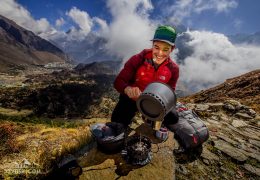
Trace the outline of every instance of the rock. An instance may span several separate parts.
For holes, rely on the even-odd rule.
[[[240,162],[244,162],[249,158],[246,156],[234,147],[222,140],[217,140],[219,141],[215,141],[215,147],[221,151],[228,155],[234,159]]]
[[[247,125],[247,123],[241,120],[233,120],[232,125],[237,128],[240,127],[248,126]]]
[[[258,160],[259,163],[260,161],[260,154],[258,153],[259,154],[253,153],[249,153],[248,156],[257,160]]]
[[[233,138],[241,144],[247,142],[245,140],[239,137],[236,136]]]
[[[211,119],[215,121],[219,121],[220,117],[219,119],[219,116],[214,115],[210,117],[212,118]]]
[[[250,144],[254,145],[260,148],[260,141],[250,139],[248,140]]]
[[[236,110],[240,110],[242,107],[241,103],[235,100],[231,100],[233,99],[229,100],[226,100],[224,103],[224,105],[228,104],[233,106],[235,109]]]
[[[209,105],[205,104],[197,104],[195,107],[195,111],[207,111],[209,109]]]
[[[228,111],[230,112],[234,112],[236,110],[234,106],[230,104],[224,104],[223,108]]]
[[[251,150],[253,148],[249,148],[248,144],[246,143],[242,143],[237,146],[237,147],[241,149],[239,150],[245,150],[247,152],[255,152]]]
[[[258,115],[256,115],[255,118],[250,120],[251,123],[255,126],[260,127],[260,116]]]
[[[243,167],[250,172],[257,175],[258,176],[260,176],[260,168],[255,167],[249,164],[245,164]]]
[[[260,137],[260,133],[259,129],[258,131],[254,129],[250,128],[244,128],[244,132],[245,131],[253,135],[257,135],[255,136]]]
[[[219,157],[210,151],[206,148],[203,148],[203,153],[202,151],[201,157],[210,161],[219,161]]]
[[[235,146],[239,144],[239,143],[226,136],[223,134],[218,134],[217,137]]]
[[[222,121],[229,122],[230,120],[230,118],[225,116],[221,116],[220,119]]]
[[[212,141],[217,140],[219,139],[215,136],[213,135],[212,135],[210,135],[211,140],[214,140]],[[212,134],[212,133],[211,132],[211,134]]]
[[[255,159],[260,162],[260,154],[257,152],[249,152],[246,150],[244,149],[246,148],[238,148],[237,150],[245,155],[254,159]]]
[[[256,116],[256,112],[252,109],[248,109],[248,114],[251,116],[255,117]]]
[[[250,138],[256,140],[260,140],[260,138],[254,133],[243,131],[240,130],[232,126],[227,123],[222,123],[225,124],[226,124],[228,128],[234,131],[247,138]]]
[[[239,112],[235,114],[236,117],[244,119],[253,119],[253,117],[248,115],[247,113],[241,113]]]
[[[260,121],[260,116],[258,114],[255,118],[256,121]]]
[[[194,110],[196,105],[192,103],[187,103],[186,106],[190,109]]]
[[[221,110],[222,110],[224,104],[222,103],[208,103],[209,107],[209,110],[212,110],[213,112],[217,112]]]
[[[215,125],[213,126],[216,127],[220,128],[221,126],[221,124],[217,121],[209,119],[207,119],[208,122]]]

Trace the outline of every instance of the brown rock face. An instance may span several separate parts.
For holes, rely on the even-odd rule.
[[[0,15],[0,72],[8,72],[9,69],[17,66],[21,67],[33,65],[43,65],[48,63],[57,62],[67,62],[70,60],[65,53],[60,49],[46,40],[36,35],[32,32],[25,29],[18,25],[14,22]]]
[[[233,99],[238,100],[242,103],[248,106],[251,106],[255,111],[260,112],[259,101],[260,103],[260,69],[257,69],[257,70],[244,74],[240,76],[229,79],[228,79],[223,83],[217,86],[201,92],[197,93],[186,98],[183,98],[184,101],[191,102],[199,103],[204,102],[222,102],[228,99]]]

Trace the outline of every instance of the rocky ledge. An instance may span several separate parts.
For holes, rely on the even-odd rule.
[[[210,132],[210,138],[203,146],[203,150],[201,156],[194,161],[190,162],[189,156],[184,160],[178,162],[178,157],[176,157],[177,161],[176,168],[176,175],[177,179],[184,179],[188,177],[192,177],[196,179],[260,179],[260,150],[259,152],[260,145],[260,117],[255,111],[248,107],[243,105],[239,102],[234,100],[227,100],[222,103],[210,103],[196,104],[188,103],[187,106],[194,110],[204,121]]]
[[[194,151],[184,154],[174,154],[172,150],[178,147],[178,143],[173,138],[172,132],[169,139],[163,143],[158,143],[159,147],[166,147],[160,149],[159,153],[154,153],[151,163],[143,167],[135,167],[125,164],[120,154],[110,155],[104,154],[97,150],[94,145],[91,149],[78,159],[83,168],[83,173],[79,179],[102,179],[106,178],[111,179],[145,179],[149,178],[156,179],[181,179],[188,179],[186,178],[199,179],[249,179],[253,180],[260,178],[260,154],[259,150],[260,146],[260,137],[259,116],[255,111],[235,100],[227,100],[222,103],[208,103],[198,104],[188,103],[187,106],[195,111],[209,128],[210,136],[209,140],[203,144],[203,151],[199,153]],[[137,123],[141,121],[140,117],[135,119]],[[142,133],[150,131],[141,130]]]

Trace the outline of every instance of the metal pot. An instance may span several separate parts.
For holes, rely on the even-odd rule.
[[[176,95],[174,91],[171,87],[166,84],[159,82],[153,82],[148,85],[136,101],[139,112],[141,112],[144,117],[150,120],[155,121],[163,121],[163,119],[167,113],[168,113],[173,109],[171,108],[175,108],[176,102]]]

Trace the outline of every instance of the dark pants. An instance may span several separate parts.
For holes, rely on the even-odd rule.
[[[112,114],[111,121],[114,122],[122,123],[124,126],[128,126],[131,122],[133,118],[138,110],[136,105],[136,101],[133,100],[128,97],[128,96],[120,94],[119,100]],[[172,131],[171,125],[172,125],[178,122],[178,118],[179,119],[176,111],[175,110],[171,110],[165,117],[163,123],[168,129]]]

